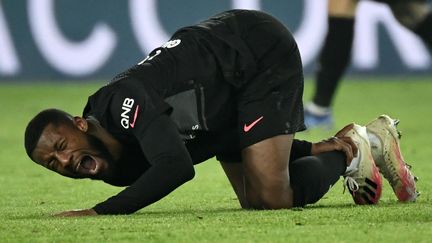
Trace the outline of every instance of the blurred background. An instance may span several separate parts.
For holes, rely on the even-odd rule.
[[[124,69],[140,61],[154,48],[164,43],[177,28],[195,23],[221,11],[233,8],[260,9],[273,15],[283,22],[294,34],[300,48],[307,76],[313,73],[317,57],[326,33],[327,27],[326,0],[274,0],[270,1],[256,0],[194,0],[180,1],[158,0],[131,0],[127,1],[109,0],[91,0],[83,1],[59,0],[1,0],[0,5],[0,82],[45,81],[61,82],[65,80],[107,80]],[[432,72],[432,58],[426,46],[414,35],[399,25],[386,5],[368,1],[361,1],[358,10],[356,24],[356,31],[351,64],[348,74],[363,75],[397,75],[401,77],[416,75],[429,77]]]

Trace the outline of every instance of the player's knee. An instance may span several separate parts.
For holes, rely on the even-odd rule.
[[[394,16],[397,21],[402,25],[411,30],[415,30],[417,26],[427,15],[431,11],[429,5],[425,1],[419,0],[412,0],[410,1],[395,1],[390,3],[389,5]]]
[[[260,200],[258,201],[251,201],[247,200],[247,201],[242,203],[242,201],[240,204],[242,209],[253,210],[260,210],[264,209],[264,207]]]
[[[288,175],[283,173],[280,175],[275,175],[274,173],[272,177],[261,176],[259,183],[254,183],[254,191],[256,192],[257,200],[254,202],[259,202],[259,205],[255,204],[253,208],[260,209],[274,209],[291,208],[293,203],[292,196],[292,191],[289,184]]]
[[[288,209],[293,207],[293,200],[292,193],[291,189],[287,188],[286,189],[278,188],[268,188],[260,193],[260,197],[262,205],[261,206],[262,209]]]

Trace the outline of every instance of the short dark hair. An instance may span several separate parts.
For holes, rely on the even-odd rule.
[[[37,114],[28,124],[25,131],[24,140],[24,144],[27,155],[33,160],[31,155],[36,147],[37,144],[44,129],[50,124],[57,126],[61,124],[72,124],[72,120],[73,118],[70,114],[58,109],[46,109]]]

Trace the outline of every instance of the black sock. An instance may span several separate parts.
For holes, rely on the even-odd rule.
[[[350,59],[354,33],[354,18],[333,17],[329,17],[328,22],[328,30],[326,38],[320,54],[316,76],[316,87],[315,94],[312,101],[317,105],[325,107],[329,107],[336,90],[341,77],[349,63]]]
[[[308,204],[315,203],[324,196],[333,184],[337,182],[340,177],[346,170],[346,157],[342,152],[336,151],[319,154],[316,156],[307,156],[290,162],[289,166],[290,182],[293,190],[294,202],[294,207],[302,207]]]
[[[432,12],[429,12],[428,16],[416,27],[414,31],[417,35],[421,37],[424,42],[428,45],[431,50],[432,48]]]

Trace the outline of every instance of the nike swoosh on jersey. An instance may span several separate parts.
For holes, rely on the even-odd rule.
[[[249,131],[259,122],[263,119],[263,116],[260,117],[256,120],[250,124],[249,125],[245,124],[244,125],[244,129],[243,127],[244,132],[248,132]]]
[[[135,111],[133,121],[134,122],[130,123],[130,125],[133,129],[134,128],[138,113],[139,107],[139,105],[137,105]]]

